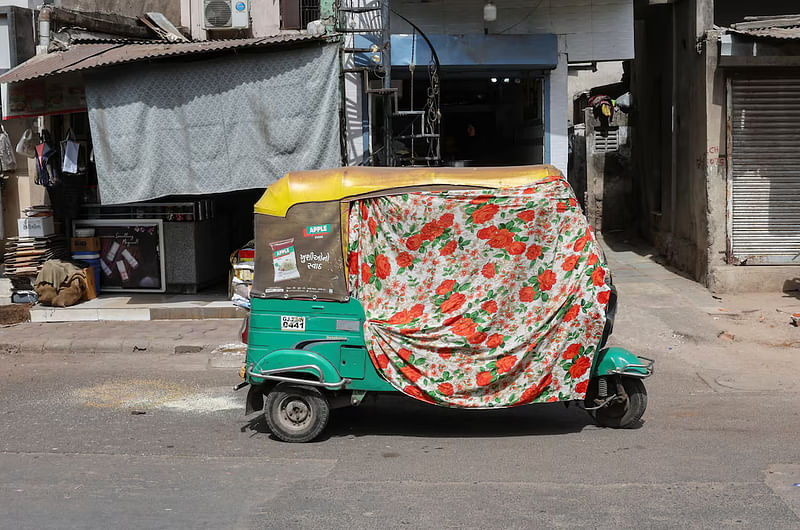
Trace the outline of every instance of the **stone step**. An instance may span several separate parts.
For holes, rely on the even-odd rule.
[[[4,277],[0,277],[0,299],[6,297],[10,297],[12,292],[12,284],[10,279]]]

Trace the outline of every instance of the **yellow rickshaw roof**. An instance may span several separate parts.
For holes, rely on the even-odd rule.
[[[463,168],[438,167],[434,168],[395,168],[354,166],[320,170],[291,172],[270,186],[255,205],[255,213],[276,216],[285,216],[290,207],[300,203],[332,201],[391,189],[436,185],[455,185],[491,188],[500,188],[521,186],[552,176],[562,176],[560,171],[552,165]]]

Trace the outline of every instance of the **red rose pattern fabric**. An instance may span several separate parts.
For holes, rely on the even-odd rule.
[[[608,302],[607,270],[596,241],[565,180],[553,177],[528,187],[493,190],[454,190],[443,192],[420,192],[358,201],[351,209],[349,224],[351,294],[363,303],[367,318],[364,331],[367,348],[375,366],[395,388],[415,398],[439,405],[468,408],[496,408],[538,402],[584,399],[592,362],[605,322],[605,307]]]

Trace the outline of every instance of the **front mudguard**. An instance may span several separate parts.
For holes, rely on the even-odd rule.
[[[248,382],[252,385],[258,385],[270,382],[282,382],[303,384],[333,390],[341,389],[350,383],[350,379],[342,378],[333,364],[323,356],[311,350],[285,349],[273,351],[263,356],[256,362],[247,362],[246,367],[246,374]]]
[[[250,385],[246,400],[246,416],[264,408],[264,397],[277,385],[281,383],[292,383],[329,389],[334,390],[342,387],[348,383],[349,379],[343,379],[331,362],[314,351],[306,350],[283,349],[273,351],[263,356],[256,362],[246,362],[246,377]]]
[[[624,348],[616,347],[602,348],[596,355],[591,372],[591,378],[600,376],[615,375],[621,375],[640,378],[646,378],[653,374],[654,364],[654,360],[642,357],[638,357]]]

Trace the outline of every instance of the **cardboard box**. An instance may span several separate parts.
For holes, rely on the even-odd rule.
[[[55,233],[54,220],[52,216],[48,216],[46,217],[28,217],[18,219],[18,233],[19,237],[45,237]]]
[[[71,240],[71,252],[100,252],[100,239],[97,237],[73,237]]]
[[[94,267],[90,266],[90,267],[82,269],[86,277],[86,281],[87,287],[85,291],[81,300],[86,301],[94,299],[97,297],[97,288],[95,284],[95,278]]]

